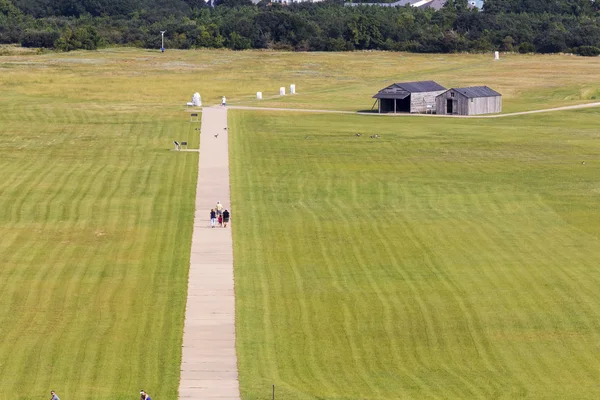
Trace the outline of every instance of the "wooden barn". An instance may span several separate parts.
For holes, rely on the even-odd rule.
[[[393,84],[379,91],[373,98],[377,99],[379,113],[418,113],[435,112],[436,97],[447,89],[433,81],[420,81],[418,82],[406,82]]]
[[[502,95],[486,86],[474,86],[476,87],[452,88],[442,93],[436,97],[436,113],[443,115],[474,115],[494,113],[498,113],[502,111]]]

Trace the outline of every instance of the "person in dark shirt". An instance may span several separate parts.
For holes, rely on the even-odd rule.
[[[224,227],[226,227],[228,222],[229,222],[230,218],[230,214],[228,210],[226,208],[223,213],[223,223]]]
[[[210,219],[211,227],[214,228],[216,223],[216,211],[213,209],[211,209],[210,214]]]
[[[141,397],[139,398],[142,400],[151,400],[151,397],[143,390],[141,390],[140,393]]]

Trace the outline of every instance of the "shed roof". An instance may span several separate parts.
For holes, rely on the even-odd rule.
[[[437,91],[446,90],[446,88],[433,81],[417,81],[415,82],[407,82],[395,83],[394,85],[399,87],[407,91],[412,93]]]
[[[447,90],[447,89],[433,81],[418,81],[416,82],[407,82],[395,83],[379,91],[373,98],[398,99],[403,99],[407,97],[412,93],[430,92]]]
[[[501,96],[501,94],[497,92],[486,86],[472,86],[474,87],[454,88],[448,90],[453,90],[463,95],[468,98],[488,97],[492,97]]]

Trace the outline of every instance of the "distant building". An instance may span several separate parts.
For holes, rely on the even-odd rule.
[[[436,98],[436,113],[440,115],[474,115],[494,113],[500,113],[502,110],[502,95],[486,86],[476,86],[474,87],[452,88],[440,94]]]
[[[379,113],[396,113],[400,112],[411,113],[418,113],[435,112],[436,97],[447,89],[433,81],[420,81],[418,82],[405,82],[393,84],[381,90],[372,97],[377,99]]]
[[[446,1],[447,0],[398,0],[391,3],[343,3],[347,6],[370,6],[393,7],[402,7],[408,5],[415,7],[425,8],[429,7],[433,8],[437,10],[442,8]]]
[[[447,0],[398,0],[391,3],[343,3],[347,6],[370,6],[393,7],[402,7],[408,5],[415,7],[422,8],[431,8],[435,10],[440,10],[445,4]],[[478,8],[479,10],[483,9],[484,0],[468,0],[468,6],[472,8]]]
[[[288,4],[297,3],[307,2],[312,3],[321,2],[325,0],[269,0],[270,3],[278,3],[286,5]],[[251,0],[253,4],[257,4],[262,0]]]
[[[324,1],[325,0],[268,0],[272,3],[289,4],[306,2],[313,3]],[[254,4],[258,4],[261,0],[251,0]]]
[[[472,8],[476,8],[480,10],[483,10],[484,0],[468,0],[468,6]]]

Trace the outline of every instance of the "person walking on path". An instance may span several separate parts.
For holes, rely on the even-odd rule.
[[[142,389],[140,392],[140,400],[151,400],[151,397]]]
[[[220,214],[217,219],[219,227],[222,227],[223,223],[223,216]]]
[[[217,215],[222,215],[223,209],[223,208],[222,204],[218,201],[217,200],[216,209]]]
[[[210,219],[211,227],[213,228],[215,227],[216,219],[216,213],[214,209],[211,209],[210,214]]]
[[[56,395],[55,391],[51,391],[50,394],[51,392],[51,400],[60,400],[58,396]]]
[[[224,227],[226,227],[228,222],[229,222],[230,218],[230,214],[228,210],[226,208],[225,211],[223,213],[223,221]]]

